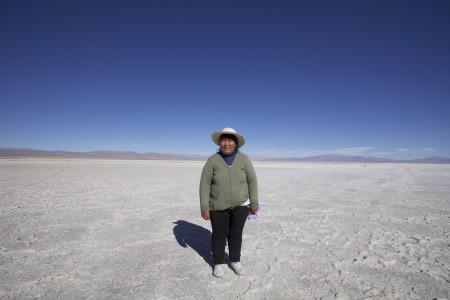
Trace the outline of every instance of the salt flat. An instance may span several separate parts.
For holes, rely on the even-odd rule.
[[[0,160],[0,299],[40,298],[45,299],[342,299],[450,299],[450,165],[388,164],[336,164],[254,163],[259,181],[260,201],[265,204],[259,221],[249,220],[245,228],[242,261],[247,268],[247,275],[239,278],[229,269],[222,280],[212,277],[210,249],[210,224],[199,216],[198,185],[203,162],[58,160]]]

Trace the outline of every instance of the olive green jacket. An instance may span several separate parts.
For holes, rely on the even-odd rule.
[[[215,211],[219,211],[227,209],[231,207],[239,206],[249,200],[251,207],[258,208],[258,191],[256,174],[250,160],[245,154],[238,152],[231,166],[228,166],[222,157],[217,153],[209,157],[202,171],[199,190],[200,194],[200,203],[201,211],[205,211],[210,210]]]

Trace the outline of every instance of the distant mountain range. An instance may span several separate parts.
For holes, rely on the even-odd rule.
[[[0,158],[74,158],[97,159],[119,159],[142,160],[204,160],[208,157],[204,155],[177,154],[175,153],[140,153],[129,151],[121,152],[123,151],[97,151],[81,152],[59,151],[54,151],[40,150],[21,148],[0,148]]]
[[[294,157],[292,158],[274,158],[269,160],[274,161],[297,162],[342,162],[365,163],[427,163],[446,164],[450,164],[450,158],[440,157],[431,157],[420,159],[412,159],[408,160],[394,159],[381,158],[358,156],[348,156],[333,154],[325,155],[307,157],[299,158]]]
[[[211,155],[196,155],[172,153],[140,153],[129,151],[97,151],[81,152],[59,151],[51,151],[31,149],[21,148],[0,148],[0,158],[68,158],[91,159],[118,159],[141,160],[191,160],[204,161]],[[440,157],[431,157],[420,159],[403,160],[395,159],[379,158],[359,156],[351,156],[337,155],[333,154],[307,157],[275,158],[260,157],[249,154],[249,156],[252,160],[259,161],[297,162],[337,162],[360,163],[423,163],[446,164],[450,164],[450,158]]]

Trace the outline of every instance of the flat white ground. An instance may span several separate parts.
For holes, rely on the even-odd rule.
[[[61,160],[0,160],[0,299],[42,298],[47,299],[294,299],[385,299],[417,299],[450,298],[450,165],[362,164],[336,164],[254,163],[259,181],[260,201],[264,204],[259,221],[249,220],[245,226],[242,259],[248,274],[239,278],[228,268],[223,280],[212,277],[210,246],[210,223],[200,218],[198,192],[199,178],[204,162]]]

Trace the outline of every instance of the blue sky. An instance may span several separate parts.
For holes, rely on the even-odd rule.
[[[233,127],[248,139],[242,152],[276,157],[307,156],[332,153],[406,159],[433,156],[450,157],[450,1],[127,1],[9,1],[0,1],[0,147],[22,147],[49,150],[89,151],[94,150],[112,150],[144,152],[213,153],[217,148],[210,139],[211,133],[226,127]]]

